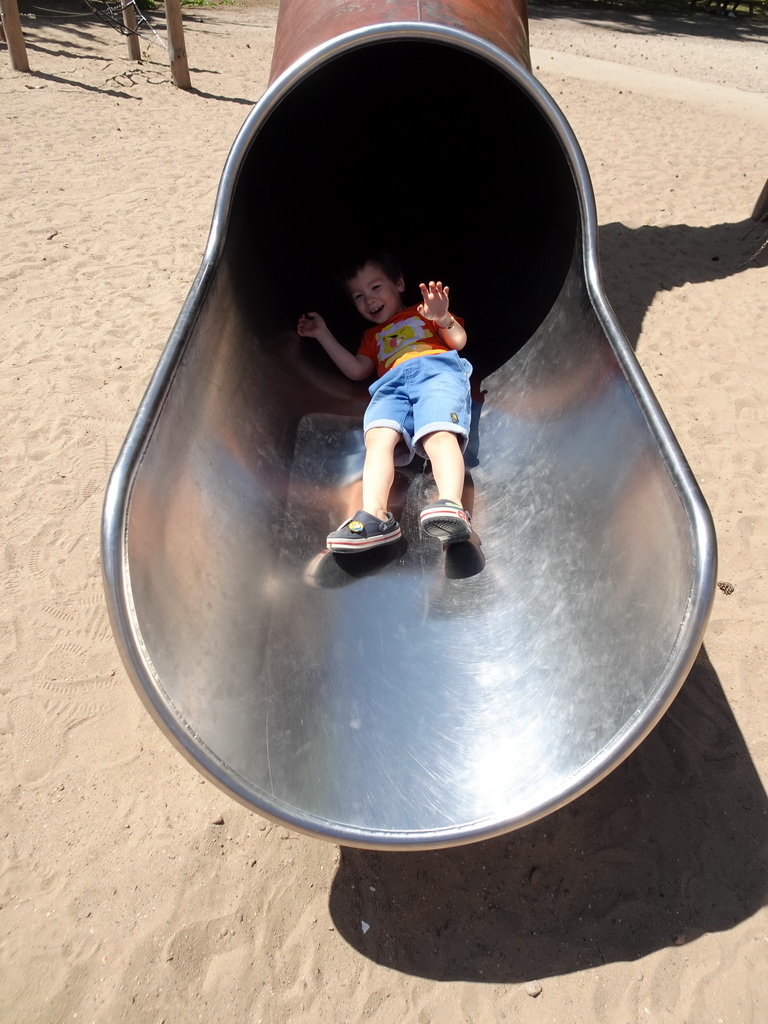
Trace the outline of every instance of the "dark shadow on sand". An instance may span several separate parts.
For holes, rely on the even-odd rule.
[[[754,267],[768,267],[768,247],[757,253],[768,236],[766,225],[746,220],[709,226],[672,225],[660,227],[647,225],[632,229],[617,221],[602,225],[599,230],[600,263],[605,291],[632,348],[636,349],[645,315],[658,292],[671,290],[689,283],[701,283],[724,279]]]
[[[716,7],[705,7],[701,2],[692,7],[689,0],[529,0],[529,21],[533,26],[536,20],[581,19],[620,32],[635,35],[662,34],[686,37],[704,37],[720,39],[768,39],[768,16],[757,6],[751,15],[745,7],[740,7],[732,17],[724,17]]]
[[[603,782],[560,811],[524,829],[478,844],[436,852],[386,853],[344,849],[329,899],[335,927],[355,949],[378,964],[427,979],[506,983],[563,974],[618,961],[632,961],[660,949],[691,942],[704,933],[728,930],[762,909],[768,888],[768,800],[712,664],[702,650],[680,694],[660,724],[639,748]]]
[[[47,74],[37,71],[33,69],[30,73],[30,77],[35,80],[66,85],[89,92],[97,92],[120,99],[127,100],[140,100],[140,97],[123,91],[118,89],[108,88],[99,88],[85,83],[55,75]]]

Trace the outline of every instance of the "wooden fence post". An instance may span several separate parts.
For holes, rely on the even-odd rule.
[[[175,84],[182,89],[190,89],[191,87],[184,36],[180,0],[164,0],[166,17],[167,36],[168,40],[171,71]]]
[[[12,69],[26,73],[30,71],[22,29],[16,0],[0,0],[0,12],[2,16],[2,23],[8,46]]]
[[[140,41],[137,32],[138,26],[135,7],[132,2],[124,2],[122,10],[123,14],[123,23],[127,31],[126,35],[128,48],[129,58],[140,63],[141,59]]]

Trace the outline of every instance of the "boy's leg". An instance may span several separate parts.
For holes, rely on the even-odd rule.
[[[387,519],[388,513],[389,494],[394,480],[394,452],[401,435],[390,427],[373,427],[365,433],[366,454],[363,472],[363,510],[383,521]]]
[[[326,546],[331,551],[342,553],[362,552],[398,540],[401,536],[401,528],[387,509],[389,494],[394,478],[394,451],[400,437],[399,432],[389,427],[374,427],[366,431],[366,455],[363,470],[363,506],[352,518],[347,520],[326,537]]]
[[[471,408],[469,379],[472,367],[455,352],[424,355],[412,361],[416,366],[412,372],[411,394],[414,420],[413,444],[417,454],[421,450],[430,461],[439,494],[439,498],[421,510],[419,523],[424,533],[448,543],[468,540],[471,536],[470,515],[463,506],[462,495],[466,469],[462,452],[470,428]]]
[[[463,506],[463,493],[466,469],[458,437],[454,432],[438,430],[421,438],[423,446],[429,458],[438,491],[438,500],[423,508],[420,515],[421,528],[426,534],[446,543],[454,543],[468,540],[471,536],[470,516]]]
[[[429,459],[438,490],[438,498],[452,501],[461,505],[466,468],[457,435],[449,431],[435,431],[422,439],[424,449]]]

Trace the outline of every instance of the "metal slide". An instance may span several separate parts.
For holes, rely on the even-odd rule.
[[[716,556],[712,521],[698,487],[601,289],[594,203],[584,159],[563,114],[529,72],[524,4],[463,3],[409,5],[288,2],[281,13],[272,85],[244,123],[225,165],[204,260],[108,483],[103,522],[104,581],[115,635],[130,676],[160,727],[205,775],[258,813],[336,843],[383,849],[422,849],[470,842],[522,826],[564,805],[610,772],[653,728],[681,686],[700,646],[712,599]],[[465,496],[476,532],[473,541],[447,549],[418,534],[418,511],[431,494],[429,470],[418,464],[399,474],[392,497],[405,540],[371,555],[323,556],[325,534],[357,506],[364,386],[345,380],[312,342],[293,330],[299,312],[318,309],[352,347],[362,328],[329,278],[334,259],[360,235],[391,242],[402,258],[407,283],[438,276],[451,284],[452,306],[466,319],[475,385],[475,415]],[[364,24],[339,23],[340,11]]]

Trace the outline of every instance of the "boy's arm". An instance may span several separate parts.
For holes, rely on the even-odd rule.
[[[448,312],[449,298],[449,287],[441,282],[430,281],[428,287],[423,282],[419,285],[422,295],[423,301],[417,308],[420,315],[436,324],[439,330],[441,339],[446,345],[457,351],[463,349],[467,341],[467,336],[463,326]]]
[[[373,360],[363,355],[357,355],[350,352],[332,335],[322,317],[315,312],[300,316],[297,326],[297,333],[303,337],[312,337],[317,340],[339,369],[349,378],[353,380],[364,380],[372,375],[374,368]]]

